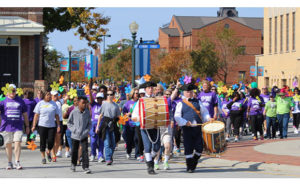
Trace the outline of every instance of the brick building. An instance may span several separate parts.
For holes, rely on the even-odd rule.
[[[14,83],[20,87],[33,87],[34,81],[42,79],[42,58],[43,36],[42,34],[44,30],[43,21],[43,8],[0,8],[0,88],[6,83]]]
[[[221,27],[232,29],[237,37],[240,38],[240,46],[245,48],[245,53],[237,58],[237,62],[232,66],[227,79],[227,84],[235,83],[239,80],[249,81],[253,81],[253,78],[250,78],[249,74],[250,66],[255,65],[255,55],[259,55],[263,53],[263,18],[242,17],[238,17],[238,13],[235,8],[221,8],[217,13],[217,17],[193,16],[173,16],[168,26],[159,28],[159,42],[161,49],[167,52],[171,50],[192,50],[197,48],[198,41],[201,36],[209,37],[213,42],[216,37],[216,30]],[[216,48],[218,49],[218,44],[216,44]]]

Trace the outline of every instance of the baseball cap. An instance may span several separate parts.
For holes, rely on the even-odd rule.
[[[146,93],[144,88],[140,89],[139,90],[139,94],[144,93],[145,94]]]
[[[57,95],[58,93],[58,91],[54,90],[53,89],[50,93],[52,94],[50,95]]]
[[[10,84],[9,87],[10,88],[16,89],[16,85],[14,84]]]
[[[101,92],[99,93],[97,93],[96,98],[104,98],[104,94]]]

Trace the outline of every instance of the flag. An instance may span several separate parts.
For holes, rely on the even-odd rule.
[[[84,68],[85,72],[85,77],[98,77],[98,57],[91,54],[91,55],[85,57],[85,64]]]

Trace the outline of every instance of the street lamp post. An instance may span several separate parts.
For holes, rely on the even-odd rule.
[[[256,81],[258,87],[258,58],[256,56]]]
[[[103,51],[103,64],[105,61],[105,37],[111,37],[111,35],[108,35],[104,34],[106,35],[101,35],[99,36],[103,37],[104,44]]]
[[[71,87],[71,61],[72,63],[71,57],[72,49],[73,49],[72,45],[70,45],[68,46],[69,56],[69,90]]]
[[[138,30],[139,25],[134,21],[135,22],[132,22],[129,26],[130,31],[132,35],[132,88],[136,87],[135,86],[135,51],[134,46],[135,44],[136,34]]]

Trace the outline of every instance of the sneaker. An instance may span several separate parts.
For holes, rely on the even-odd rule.
[[[260,140],[264,140],[264,136],[260,136]]]
[[[52,158],[52,161],[55,162],[57,161],[57,157],[56,156]]]
[[[105,159],[101,157],[98,159],[99,164],[100,163],[106,162],[105,161]]]
[[[229,142],[229,138],[227,137],[225,138],[226,142]]]
[[[90,174],[91,172],[92,171],[88,168],[85,168],[84,171],[85,174]]]
[[[43,161],[40,163],[45,164],[46,164],[46,159],[45,158],[41,160]]]
[[[91,155],[89,161],[93,162],[94,160],[95,162],[95,156],[93,155]]]
[[[126,154],[126,159],[130,159],[131,157],[131,155],[130,154]]]
[[[154,164],[154,170],[159,170],[159,165],[158,164]]]
[[[252,137],[254,137],[254,134],[252,134]]]
[[[298,134],[299,133],[297,129],[295,127],[294,132],[294,134]]]
[[[176,152],[179,156],[181,152],[180,153],[180,149],[177,149]]]
[[[13,169],[13,165],[12,162],[8,162],[8,167],[7,165],[6,170],[10,170]]]
[[[278,130],[276,133],[277,137],[280,133]]]
[[[107,160],[106,165],[112,165],[112,161],[108,161]]]
[[[15,164],[16,169],[19,170],[23,169],[23,168],[18,160]]]
[[[73,164],[72,164],[70,169],[74,172],[76,171],[76,166]]]
[[[144,161],[144,156],[140,156],[139,159],[140,157],[139,161],[142,162]]]
[[[70,157],[70,152],[68,150],[65,154],[65,157],[68,158]]]
[[[47,158],[48,162],[51,162],[52,159],[50,153],[48,154],[47,152]]]
[[[236,137],[234,140],[234,142],[238,142],[240,140]]]
[[[258,140],[256,136],[253,136],[253,140]]]
[[[165,162],[164,165],[164,170],[169,170],[170,168],[168,162]]]
[[[56,155],[56,157],[62,157],[62,152],[60,151],[58,151]]]

